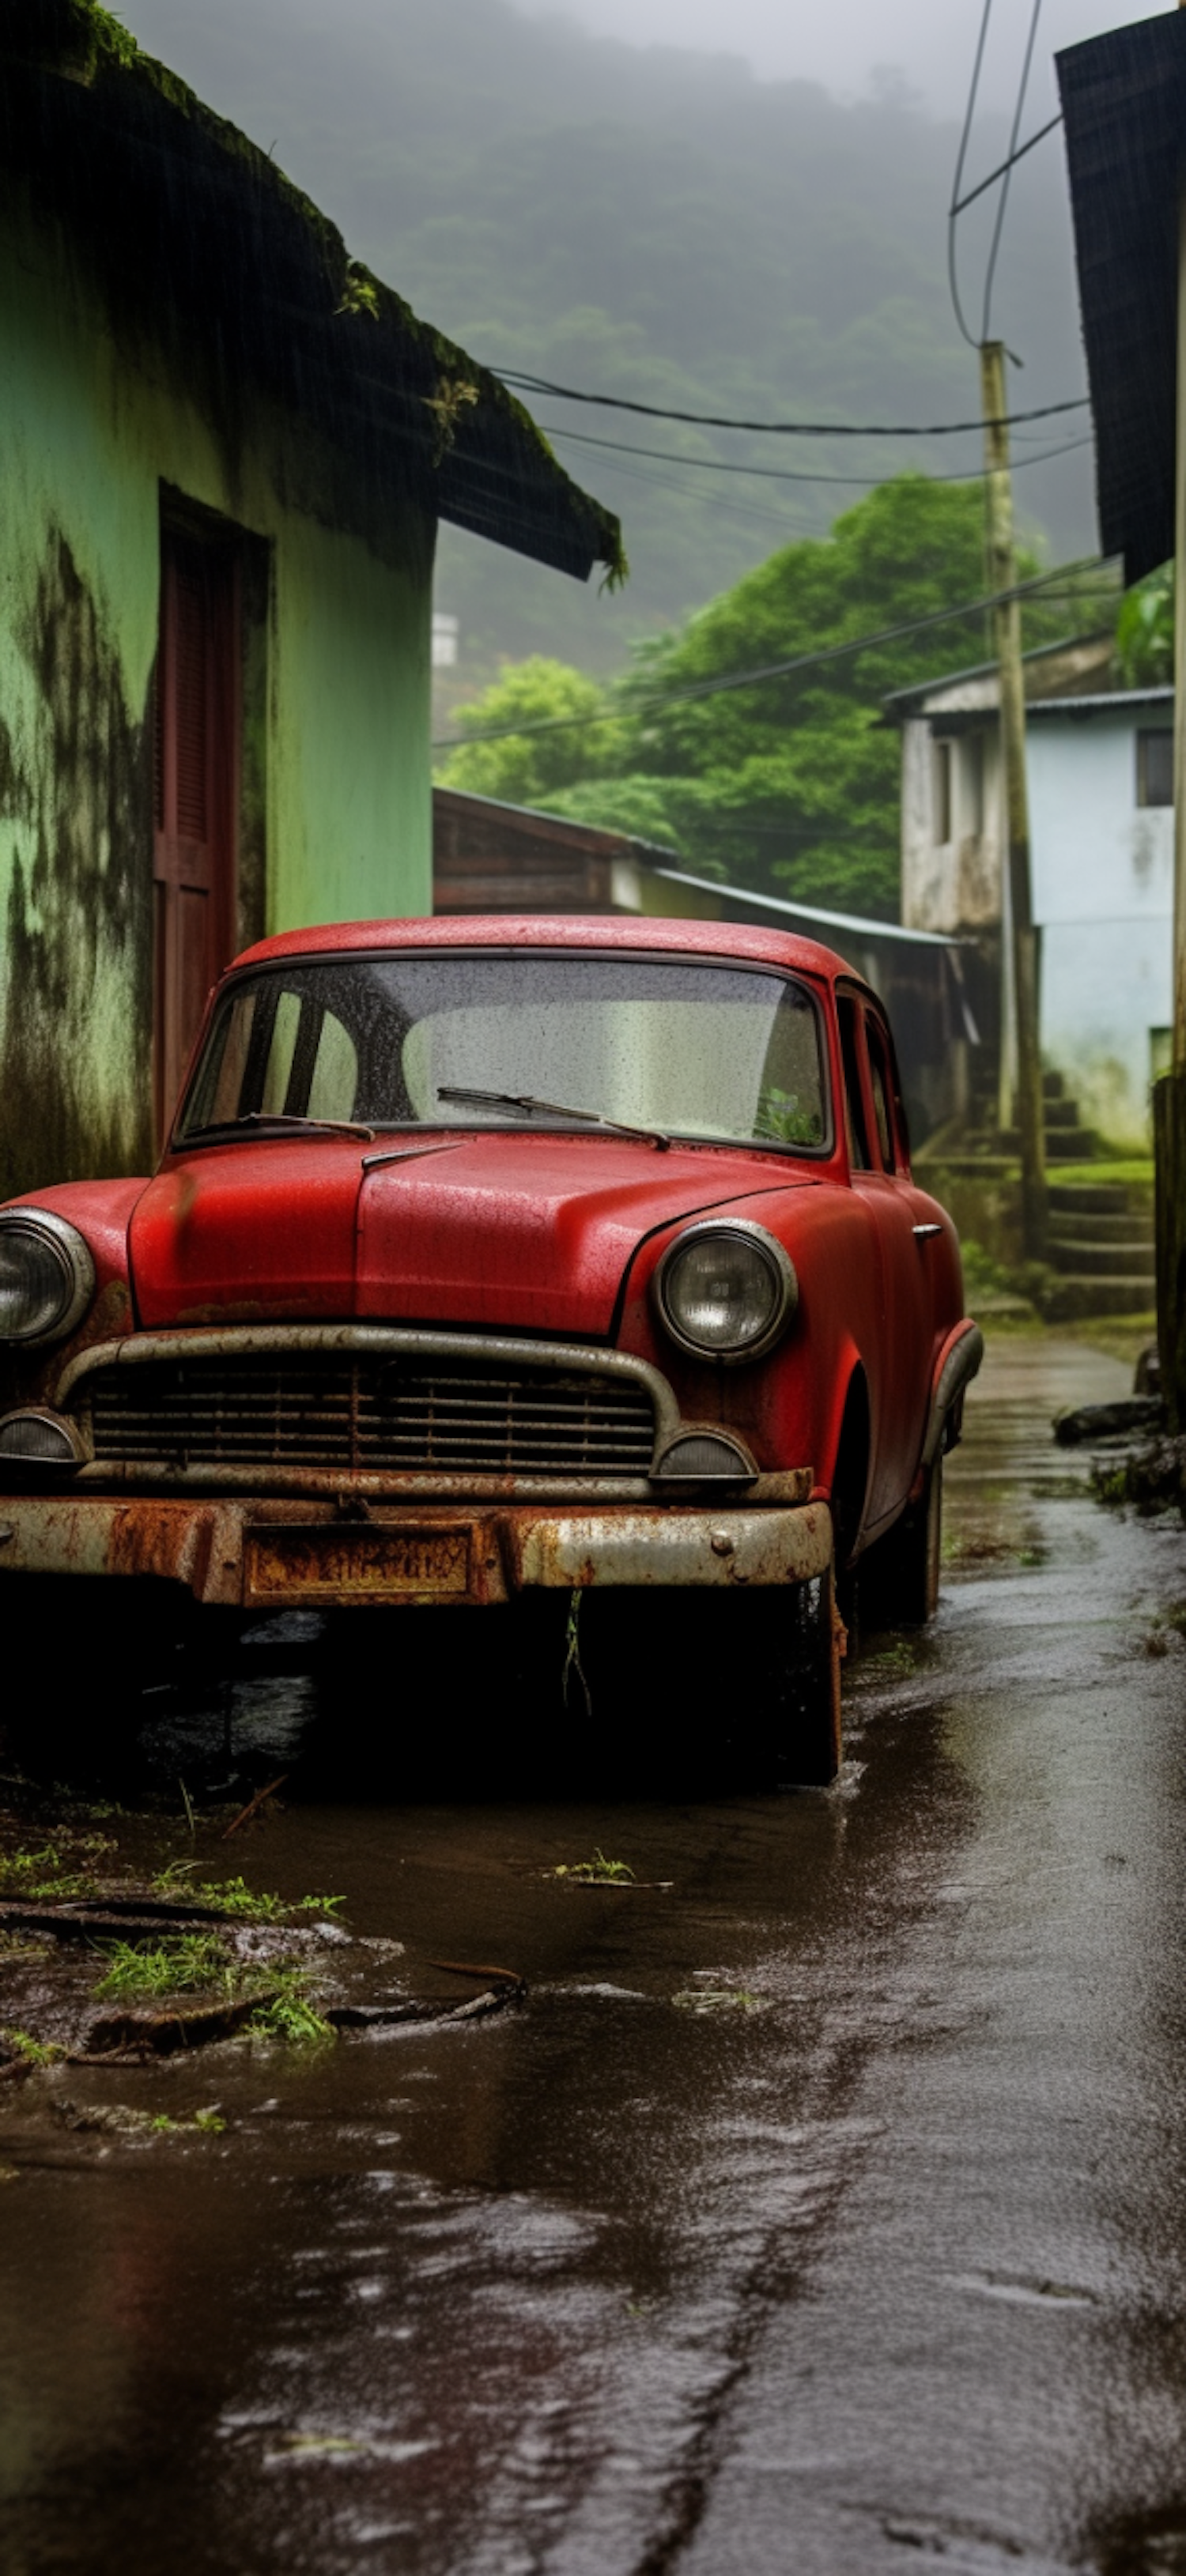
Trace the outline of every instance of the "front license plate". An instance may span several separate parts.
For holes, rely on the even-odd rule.
[[[254,1602],[333,1602],[397,1600],[411,1596],[466,1596],[470,1579],[470,1529],[388,1528],[346,1524],[323,1526],[287,1524],[256,1529],[248,1534],[245,1567],[245,1599]]]

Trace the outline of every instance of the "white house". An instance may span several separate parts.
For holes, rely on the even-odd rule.
[[[1062,1075],[1085,1123],[1110,1143],[1131,1150],[1148,1149],[1150,1081],[1166,1062],[1172,1010],[1173,815],[1172,806],[1172,688],[1125,690],[1110,686],[1111,647],[1101,639],[1026,656],[1027,743],[1034,917],[1041,930],[1041,1029],[1043,1062]],[[1007,880],[995,664],[898,693],[886,702],[886,717],[902,729],[902,920],[915,929],[966,935],[1000,960],[1001,1124],[1011,1124],[1012,1063]]]

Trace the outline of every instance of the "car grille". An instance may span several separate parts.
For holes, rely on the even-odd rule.
[[[162,1469],[294,1469],[488,1476],[646,1476],[655,1442],[652,1403],[647,1389],[629,1377],[438,1357],[334,1354],[262,1356],[253,1352],[100,1369],[88,1382],[96,1462],[154,1465]]]

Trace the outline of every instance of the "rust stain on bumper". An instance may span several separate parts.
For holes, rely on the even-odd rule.
[[[660,1504],[561,1510],[536,1505],[365,1509],[356,1517],[328,1519],[323,1505],[274,1497],[254,1500],[114,1497],[75,1492],[68,1496],[9,1496],[1,1500],[5,1538],[0,1548],[0,1602],[5,1576],[27,1574],[155,1578],[180,1584],[203,1604],[246,1607],[495,1604],[520,1591],[545,1588],[761,1587],[802,1582],[824,1571],[831,1558],[832,1523],[827,1504],[704,1509]]]
[[[511,1553],[511,1578],[515,1587],[756,1587],[804,1581],[823,1571],[832,1556],[832,1525],[827,1505],[815,1504],[793,1508],[712,1510],[656,1508],[546,1515],[522,1512],[506,1516]]]

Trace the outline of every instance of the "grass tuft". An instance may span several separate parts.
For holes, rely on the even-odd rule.
[[[248,1921],[274,1922],[299,1911],[331,1916],[343,1905],[345,1897],[310,1894],[290,1901],[273,1892],[253,1890],[239,1874],[221,1881],[199,1881],[191,1875],[197,1865],[190,1862],[173,1862],[152,1881],[153,1893],[165,1897],[182,1897]]]
[[[228,2000],[236,2000],[244,1984],[240,1970],[216,1935],[202,1933],[174,1935],[147,1949],[124,1941],[103,1946],[109,1967],[94,1991],[97,2000],[129,2003],[186,1993],[204,1992]]]
[[[32,2066],[43,2067],[60,2060],[66,2053],[64,2046],[58,2043],[40,2041],[26,2031],[6,2026],[0,2032],[0,2038],[7,2047]]]
[[[247,2027],[248,2034],[294,2047],[319,2045],[337,2039],[333,2026],[317,2012],[298,1973],[292,1972],[282,1976],[279,1990],[252,2015]]]
[[[573,1864],[558,1864],[547,1874],[560,1879],[569,1879],[585,1884],[624,1884],[634,1882],[635,1872],[625,1861],[609,1859],[598,1847],[590,1859]]]

